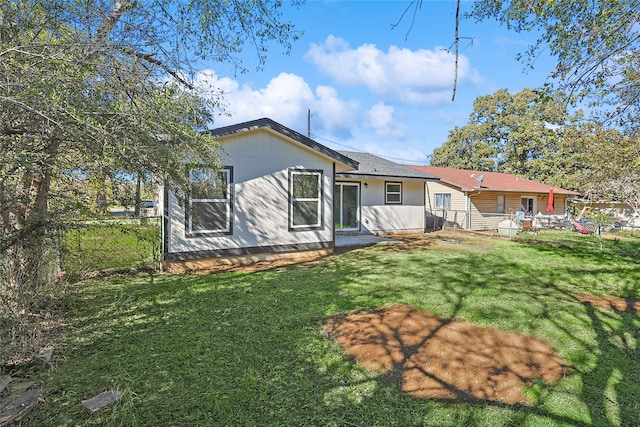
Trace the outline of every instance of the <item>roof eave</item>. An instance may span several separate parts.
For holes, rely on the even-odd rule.
[[[400,175],[378,174],[361,173],[345,172],[337,173],[336,176],[342,178],[357,178],[364,179],[362,178],[373,179],[391,179],[411,181],[418,181],[422,182],[431,181],[439,181],[439,178],[435,177],[427,177],[405,176]]]
[[[219,138],[249,131],[257,130],[263,128],[269,129],[277,133],[287,137],[311,149],[335,160],[349,167],[358,169],[358,162],[307,137],[268,118],[262,118],[255,120],[214,129],[208,131],[211,136],[215,138]]]

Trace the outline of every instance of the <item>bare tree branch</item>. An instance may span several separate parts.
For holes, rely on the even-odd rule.
[[[455,19],[455,60],[454,79],[453,92],[452,97],[452,101],[456,100],[455,99],[456,91],[457,87],[458,71],[459,65],[458,67],[459,53],[459,20],[460,0],[457,0],[456,12]]]
[[[422,5],[422,0],[412,0],[408,6],[405,9],[397,21],[393,24],[391,24],[391,28],[394,29],[399,26],[402,21],[409,10],[413,7],[413,14],[409,28],[405,36],[405,40],[407,40],[410,33],[413,27],[417,13],[418,9],[420,9]]]
[[[166,73],[170,75],[177,81],[192,91],[195,87],[179,75],[179,73],[169,67],[161,61],[157,60],[152,54],[147,54],[139,52],[129,48],[123,47],[117,47],[122,52],[131,55],[144,60],[150,63],[163,69]]]
[[[459,35],[459,24],[460,20],[459,16],[460,12],[460,0],[457,0],[455,19],[455,36],[453,44],[455,48],[454,80],[453,87],[452,101],[454,101],[456,96],[458,76],[459,66],[459,42],[461,38]],[[413,28],[418,10],[422,7],[423,0],[412,0],[402,13],[399,18],[395,23],[391,24],[391,28],[394,29],[398,27],[400,23],[411,10],[413,11],[409,27],[404,40],[407,40],[409,35]]]
[[[124,13],[135,8],[137,4],[137,0],[125,0],[121,1],[118,1],[110,13],[101,23],[93,40],[97,43],[101,43],[104,42],[109,34],[113,29]]]

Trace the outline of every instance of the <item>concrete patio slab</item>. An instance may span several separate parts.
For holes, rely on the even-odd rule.
[[[372,245],[378,243],[399,243],[403,241],[401,240],[389,238],[386,238],[374,235],[342,235],[336,237],[335,247],[344,247],[365,246]]]

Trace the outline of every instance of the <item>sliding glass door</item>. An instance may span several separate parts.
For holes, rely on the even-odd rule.
[[[336,183],[335,187],[334,218],[335,228],[340,231],[359,230],[360,226],[360,211],[359,206],[360,194],[360,183]]]

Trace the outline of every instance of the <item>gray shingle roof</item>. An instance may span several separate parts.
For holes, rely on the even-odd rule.
[[[364,176],[398,178],[425,179],[438,179],[438,177],[380,157],[368,153],[340,151],[341,154],[358,162],[358,170],[335,174],[340,177],[359,177]]]

